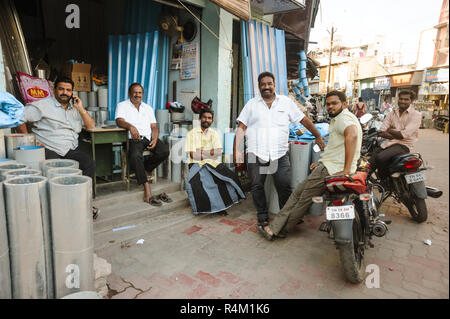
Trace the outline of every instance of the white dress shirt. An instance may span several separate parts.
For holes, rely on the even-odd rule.
[[[129,99],[125,101],[118,104],[116,110],[115,119],[122,118],[128,123],[134,126],[138,131],[141,137],[146,137],[150,142],[152,134],[151,124],[157,124],[153,108],[147,104],[142,102],[138,111],[136,107],[132,104]],[[129,133],[129,139],[132,139],[131,133]]]
[[[239,116],[237,120],[247,126],[246,136],[247,138],[247,152],[256,154],[261,159],[265,161],[274,161],[284,156],[287,152],[289,148],[288,140],[289,140],[289,123],[298,124],[305,116],[299,109],[295,103],[288,96],[276,95],[275,99],[270,109],[261,96],[255,97],[247,103]]]

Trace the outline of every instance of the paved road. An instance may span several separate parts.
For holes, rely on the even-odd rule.
[[[428,184],[444,190],[444,195],[440,200],[431,199],[427,201],[430,216],[428,221],[420,225],[412,221],[405,208],[391,201],[385,204],[382,209],[392,224],[386,237],[373,239],[375,246],[366,253],[366,265],[375,264],[380,268],[380,288],[368,288],[365,284],[357,285],[346,283],[341,271],[338,252],[326,234],[317,230],[324,217],[308,217],[292,236],[272,242],[265,241],[256,231],[255,211],[250,199],[230,209],[228,217],[216,216],[193,217],[186,220],[186,216],[192,213],[187,209],[171,213],[166,219],[148,220],[152,230],[136,239],[145,239],[144,245],[135,245],[136,241],[130,243],[129,247],[114,246],[98,252],[99,256],[107,259],[112,265],[113,274],[108,278],[110,297],[115,299],[144,298],[308,298],[449,298],[448,171],[448,157],[449,135],[435,130],[421,130],[420,141],[416,148],[435,169],[427,173]],[[431,247],[424,244],[426,239],[433,241]],[[166,227],[170,218],[171,226]]]

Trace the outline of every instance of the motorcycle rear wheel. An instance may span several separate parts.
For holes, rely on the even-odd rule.
[[[351,243],[345,244],[337,244],[339,250],[341,262],[345,277],[350,282],[355,284],[359,284],[364,280],[365,274],[364,251],[364,246],[359,244],[364,242],[364,231],[360,222],[358,214],[356,214],[355,219],[353,222],[353,235]]]
[[[403,200],[403,204],[406,206],[410,213],[412,217],[416,222],[421,223],[425,222],[427,219],[427,214],[428,216],[427,210],[426,203],[424,199],[420,199],[415,196],[416,195],[411,195],[411,198],[409,198],[409,201],[405,200]]]

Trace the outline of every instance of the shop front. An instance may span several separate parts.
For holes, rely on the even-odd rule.
[[[449,69],[447,66],[446,68],[430,69],[426,70],[422,87],[421,92],[424,101],[432,102],[436,111],[440,115],[448,115],[449,101]]]
[[[391,97],[395,97],[394,104],[397,101],[399,92],[404,89],[407,90],[411,90],[418,96],[419,92],[419,88],[422,83],[423,71],[413,71],[399,74],[391,75]]]

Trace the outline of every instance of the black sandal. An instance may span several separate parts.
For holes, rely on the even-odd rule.
[[[168,203],[170,203],[174,201],[170,198],[168,196],[166,193],[161,193],[157,198],[163,202]]]
[[[265,226],[262,224],[258,225],[257,228],[258,232],[264,236],[264,238],[270,241],[273,241],[274,240],[274,236],[269,234],[264,228]]]
[[[93,219],[94,220],[96,220],[100,212],[101,211],[97,208],[96,207],[92,207]]]
[[[148,203],[153,206],[157,207],[161,207],[162,205],[163,204],[159,201],[158,200],[157,198],[153,196],[154,197],[149,198],[149,202]]]

